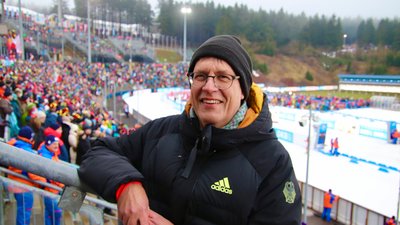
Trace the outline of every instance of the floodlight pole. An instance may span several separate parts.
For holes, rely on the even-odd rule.
[[[304,207],[303,211],[304,215],[303,222],[305,225],[307,224],[307,211],[308,193],[308,186],[309,168],[309,164],[311,145],[311,130],[312,114],[312,110],[311,97],[310,99],[309,118],[308,140],[307,150],[307,154],[306,173],[306,177],[304,189]]]
[[[59,0],[58,3],[58,25],[59,31],[61,35],[61,51],[62,49],[61,56],[61,60],[59,61],[63,61],[64,59],[64,40],[63,23],[62,10],[61,5],[61,3],[62,5],[61,0]]]
[[[400,220],[399,221],[400,213],[400,178],[399,180],[399,192],[398,201],[397,212],[397,216],[395,221],[397,222],[394,224],[399,224]]]
[[[21,56],[22,60],[25,60],[25,51],[24,47],[23,30],[22,17],[21,0],[18,1],[19,17],[19,23],[20,33],[19,37],[20,36],[21,50],[22,52],[21,51]]]
[[[88,50],[87,55],[88,59],[88,63],[91,63],[91,35],[90,18],[90,0],[88,0],[87,3],[87,19],[88,35]]]

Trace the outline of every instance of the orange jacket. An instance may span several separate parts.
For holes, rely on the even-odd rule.
[[[395,225],[395,222],[393,218],[389,218],[386,223],[386,225]]]
[[[48,184],[49,183],[53,185],[57,186],[61,188],[63,188],[65,185],[59,182],[52,180],[48,180]],[[57,194],[61,191],[58,191],[58,190],[47,187],[44,188],[44,189],[55,194]],[[53,161],[59,162],[59,159],[57,155],[54,155],[52,158]]]
[[[16,173],[22,174],[23,175],[27,177],[28,179],[36,181],[46,182],[46,178],[30,173],[14,167],[9,166],[8,169]],[[10,175],[8,175],[8,178],[30,186],[37,187],[41,186],[37,184],[32,181],[27,180],[16,176]],[[20,193],[27,192],[27,190],[23,188],[11,185],[7,187],[9,191],[15,193]],[[14,138],[7,142],[7,143],[11,145],[15,145],[18,139]],[[23,141],[27,143],[31,141],[25,138],[19,137],[20,141]]]
[[[333,203],[338,200],[339,197],[332,194],[328,192],[325,192],[324,197],[324,208],[332,208]]]
[[[30,186],[37,187],[41,186],[31,181],[26,180],[22,178],[11,175],[8,175],[8,178]],[[20,193],[27,192],[27,190],[23,188],[11,185],[7,187],[9,191],[15,193]],[[44,182],[46,182],[46,179],[42,177],[28,172],[29,173],[26,173],[28,179]],[[9,169],[10,170],[17,173],[21,174],[25,174],[25,172],[23,172],[23,170],[15,168],[10,166]]]
[[[41,147],[39,150],[39,155],[41,155],[54,161],[59,162],[59,159],[57,154],[52,152],[48,149],[47,149],[46,145],[41,145]],[[47,183],[54,185],[55,185],[61,188],[65,187],[63,186],[65,185],[61,183],[56,181],[50,180],[48,178]],[[53,193],[58,194],[59,192],[60,191],[47,187],[46,187],[43,189]]]
[[[333,147],[335,148],[339,148],[339,146],[338,139],[335,139],[333,143]]]

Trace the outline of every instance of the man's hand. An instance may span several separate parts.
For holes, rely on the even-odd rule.
[[[174,224],[170,222],[170,221],[166,219],[162,216],[155,212],[151,210],[150,211],[149,217],[150,219],[150,224],[153,225],[172,225]]]
[[[150,211],[148,198],[146,194],[144,189],[140,183],[134,183],[129,185],[124,189],[119,198],[117,203],[118,209],[118,218],[122,221],[124,225],[149,225],[150,223],[149,219]]]

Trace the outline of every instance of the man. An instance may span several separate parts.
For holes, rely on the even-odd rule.
[[[9,140],[9,132],[6,127],[8,126],[8,115],[10,115],[13,111],[14,110],[12,106],[11,101],[13,99],[12,92],[11,88],[7,87],[6,86],[4,93],[4,94],[0,100],[0,140],[7,141]]]
[[[391,216],[393,217],[387,219],[385,225],[395,225],[396,221],[395,220],[395,216]]]
[[[82,130],[79,132],[78,143],[76,150],[76,162],[74,162],[78,165],[80,165],[82,160],[82,156],[90,149],[90,143],[92,136],[92,122],[89,120],[85,120],[82,124]]]
[[[44,219],[46,225],[60,225],[62,216],[62,209],[58,207],[58,200],[44,195],[44,202],[45,208]],[[39,155],[57,162],[59,161],[58,156],[60,139],[53,135],[48,135],[45,139],[44,143],[38,151]],[[63,184],[52,180],[48,180],[48,183],[55,185],[62,188],[65,186]],[[48,187],[44,189],[55,194],[59,194],[59,191]]]
[[[34,199],[33,192],[26,189],[10,185],[8,188],[9,191],[14,193],[15,198],[17,203],[16,224],[19,225],[23,225],[30,224],[31,213]],[[28,126],[25,126],[20,129],[17,137],[12,139],[8,142],[9,144],[34,154],[38,153],[32,149],[32,142],[34,134],[32,129]],[[25,179],[15,176],[9,174],[9,178],[28,185],[37,187],[38,185],[31,181],[27,180],[28,179],[39,181],[46,182],[46,179],[44,178],[10,166],[9,169],[17,173],[24,175],[27,179]]]
[[[108,201],[118,202],[118,218],[126,225],[173,224],[247,224],[296,225],[300,224],[301,210],[301,196],[290,158],[286,150],[277,139],[272,127],[272,121],[265,95],[258,86],[252,83],[252,65],[249,55],[236,37],[225,35],[211,37],[194,52],[188,71],[188,76],[191,87],[191,96],[182,114],[159,119],[149,122],[129,135],[116,138],[103,138],[96,141],[89,152],[84,156],[79,172],[80,178]]]
[[[331,211],[333,203],[338,200],[339,197],[332,194],[332,190],[330,188],[329,191],[324,193],[324,206],[322,215],[322,219],[327,221],[330,222],[331,220]]]
[[[335,156],[339,156],[339,154],[338,150],[339,146],[338,138],[336,137],[333,142],[333,155]]]
[[[397,144],[398,140],[398,139],[400,136],[400,134],[397,129],[394,129],[391,134],[392,142],[392,144]]]

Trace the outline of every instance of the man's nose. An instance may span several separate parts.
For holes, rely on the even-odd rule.
[[[216,89],[215,80],[214,81],[215,76],[212,76],[208,75],[206,82],[203,87],[203,88],[207,88]]]

